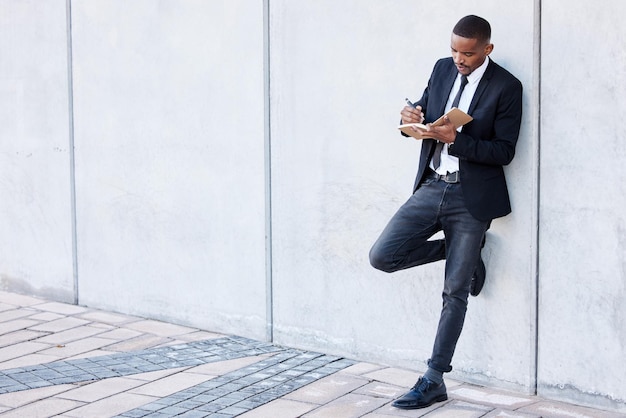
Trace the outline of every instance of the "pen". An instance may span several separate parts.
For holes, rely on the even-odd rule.
[[[407,98],[405,98],[406,103],[410,106],[414,108],[416,108],[416,105],[413,103]]]

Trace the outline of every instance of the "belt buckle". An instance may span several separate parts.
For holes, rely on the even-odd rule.
[[[445,176],[442,176],[443,180],[447,183],[458,183],[459,181],[459,171],[457,171],[455,172],[446,174]]]

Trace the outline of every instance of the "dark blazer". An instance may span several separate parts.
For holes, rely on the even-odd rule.
[[[449,154],[459,158],[460,181],[467,208],[475,218],[485,221],[506,215],[511,212],[510,202],[503,167],[512,161],[520,128],[522,112],[522,86],[519,80],[491,59],[472,99],[468,112],[474,119],[464,126],[449,149]],[[436,63],[427,87],[417,104],[422,106],[426,122],[432,122],[442,115],[458,72],[451,58],[443,58]],[[417,189],[426,172],[435,147],[435,141],[431,139],[422,140],[422,147],[418,171],[413,191]]]

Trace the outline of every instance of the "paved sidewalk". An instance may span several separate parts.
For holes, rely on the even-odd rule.
[[[235,336],[221,335],[197,329],[4,292],[0,292],[0,417],[58,417],[73,418],[96,417],[172,417],[311,418],[468,417],[519,417],[618,418],[626,415],[580,407],[529,396],[447,380],[449,400],[421,410],[405,411],[391,407],[391,401],[412,386],[418,376],[416,372],[355,361],[325,354],[294,349]]]

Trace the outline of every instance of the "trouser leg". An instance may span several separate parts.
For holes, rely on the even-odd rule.
[[[456,184],[449,187],[444,200],[442,214],[440,218],[446,239],[446,260],[444,289],[442,294],[443,305],[429,366],[441,372],[448,372],[452,369],[451,362],[458,339],[461,333],[466,313],[471,279],[480,253],[481,243],[490,222],[477,220],[468,212],[465,206],[460,185]]]
[[[433,235],[442,229],[438,219],[438,209],[443,189],[435,183],[424,183],[396,213],[390,220],[378,239],[370,250],[370,262],[374,268],[387,272],[392,272],[436,261],[445,259],[445,240],[427,240]]]

